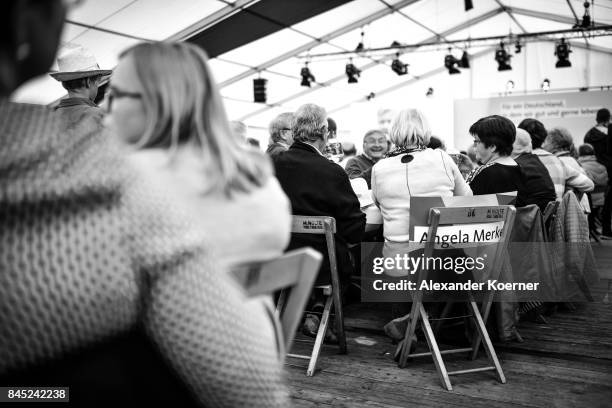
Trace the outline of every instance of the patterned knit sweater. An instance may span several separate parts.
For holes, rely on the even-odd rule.
[[[112,139],[101,131],[100,117],[83,117],[80,125],[68,127],[58,122],[60,116],[43,107],[10,103],[0,99],[0,322],[0,377],[16,370],[24,370],[43,361],[57,359],[74,351],[120,335],[141,326],[166,360],[202,405],[220,407],[284,407],[289,405],[282,367],[271,330],[263,330],[271,324],[263,306],[245,300],[241,292],[214,263],[203,242],[202,234],[189,228],[190,223],[129,168]]]

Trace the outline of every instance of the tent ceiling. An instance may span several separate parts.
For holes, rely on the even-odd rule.
[[[332,111],[366,99],[367,94],[379,96],[444,72],[442,61],[447,51],[444,45],[435,50],[412,50],[403,54],[400,59],[410,64],[408,76],[398,76],[391,71],[390,64],[393,54],[368,58],[353,58],[353,63],[363,71],[358,84],[347,84],[343,68],[349,58],[331,58],[327,60],[313,60],[309,67],[317,79],[311,88],[301,87],[299,73],[306,55],[351,50],[360,42],[362,30],[366,47],[387,47],[394,41],[407,44],[522,33],[572,28],[576,20],[569,4],[580,19],[584,9],[581,0],[477,0],[472,10],[465,12],[463,0],[231,0],[116,0],[96,1],[90,0],[69,14],[62,42],[76,42],[92,50],[102,68],[114,67],[121,51],[143,39],[153,41],[168,39],[191,41],[203,46],[212,57],[211,66],[225,100],[229,116],[253,126],[264,126],[276,113],[294,109],[302,103],[311,101],[323,104]],[[34,81],[16,94],[16,99],[41,103],[51,103],[65,94],[59,83],[47,77]],[[572,39],[572,46],[605,55],[612,63],[612,36],[587,39]],[[252,103],[252,80],[259,76],[268,79],[268,105]],[[597,0],[591,14],[599,24],[612,24],[612,1]],[[470,47],[470,54],[480,54],[491,63],[493,52],[489,47]],[[458,57],[465,44],[457,44],[452,52]],[[612,84],[612,74],[606,69],[606,85]],[[550,43],[550,65],[554,64],[553,47]]]

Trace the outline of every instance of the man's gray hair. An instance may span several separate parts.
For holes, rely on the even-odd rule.
[[[269,127],[269,133],[272,141],[278,143],[286,140],[283,137],[281,132],[286,129],[291,129],[294,115],[290,112],[286,112],[280,114],[270,122]]]
[[[324,108],[314,104],[306,104],[301,106],[300,106],[294,114],[294,118],[292,128],[294,140],[313,143],[320,139],[324,140],[325,139],[327,124],[327,116],[326,111]]]

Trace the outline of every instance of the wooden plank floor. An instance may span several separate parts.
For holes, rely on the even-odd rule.
[[[319,369],[314,377],[305,377],[306,361],[289,359],[287,369],[294,402],[296,407],[367,407],[371,408],[424,407],[612,407],[612,304],[599,302],[578,304],[575,311],[559,311],[548,318],[548,325],[520,322],[519,329],[526,342],[496,346],[507,380],[506,384],[499,384],[491,371],[451,377],[454,391],[446,391],[441,387],[431,358],[424,357],[414,360],[404,369],[399,369],[391,357],[395,348],[380,330],[388,318],[388,306],[362,304],[346,307],[349,355],[338,355],[334,346],[325,346],[319,361]],[[600,275],[612,277],[612,242],[608,241],[600,245],[594,244]],[[476,362],[468,361],[462,354],[444,358],[449,370],[488,365],[482,351],[480,357]],[[294,345],[293,352],[308,353],[311,346],[300,336]],[[608,282],[603,279],[596,289],[603,296],[607,289]],[[418,347],[425,351],[426,345],[421,342]]]

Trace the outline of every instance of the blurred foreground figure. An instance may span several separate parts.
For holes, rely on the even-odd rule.
[[[7,96],[25,80],[46,72],[55,55],[65,15],[64,1],[21,1],[0,2],[0,136],[1,140],[0,161],[0,385],[70,386],[70,406],[132,407],[141,405],[234,407],[251,406],[288,406],[287,394],[271,328],[264,308],[246,303],[239,289],[220,272],[191,222],[175,212],[173,206],[131,170],[110,138],[61,131],[57,114],[45,107],[10,103]]]

